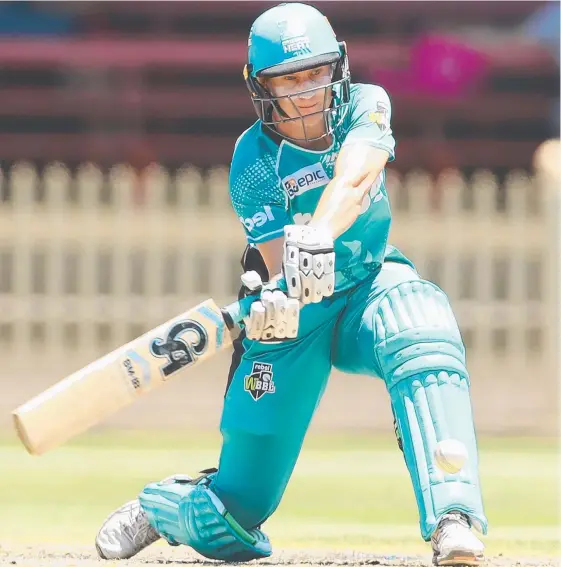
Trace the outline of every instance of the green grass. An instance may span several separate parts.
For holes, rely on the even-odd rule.
[[[18,443],[10,439],[0,440],[0,521],[2,541],[23,544],[34,542],[77,545],[90,544],[101,522],[112,509],[136,495],[146,483],[176,472],[193,473],[216,464],[220,445],[219,436],[205,434],[186,437],[176,434],[123,432],[112,434],[106,432],[82,437],[78,441],[40,457],[30,457]],[[391,436],[355,435],[311,436],[307,442],[284,499],[277,512],[265,525],[276,547],[295,547],[367,550],[388,553],[428,553],[428,548],[419,537],[416,506],[403,458]],[[480,466],[485,504],[490,523],[490,534],[485,538],[489,554],[522,555],[559,555],[559,466],[556,440],[493,438],[480,440]]]

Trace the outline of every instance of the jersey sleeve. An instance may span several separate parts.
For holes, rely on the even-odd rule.
[[[274,157],[269,155],[261,156],[257,155],[253,152],[244,152],[238,143],[232,162],[229,181],[231,202],[235,212],[245,231],[247,241],[252,244],[259,244],[282,236],[284,232],[284,225],[291,224],[286,194],[281,187],[276,173]]]
[[[361,84],[355,85],[351,97],[351,112],[349,128],[343,146],[358,143],[362,143],[385,150],[389,153],[391,162],[395,157],[395,142],[391,127],[391,103],[387,93],[381,86]]]

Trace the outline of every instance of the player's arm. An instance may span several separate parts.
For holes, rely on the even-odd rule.
[[[333,293],[335,285],[335,265],[334,240],[350,228],[361,212],[363,199],[373,185],[385,166],[390,156],[387,150],[371,146],[365,143],[356,143],[341,150],[336,163],[335,176],[327,186],[317,206],[309,226],[289,226],[285,228],[285,234],[282,264],[290,296],[299,298],[303,303],[318,302]],[[273,250],[268,254],[273,258]]]
[[[388,95],[383,88],[373,85],[362,85],[357,92],[352,111],[351,124],[335,165],[335,176],[322,195],[310,225],[323,228],[335,239],[349,228],[360,214],[362,199],[376,181],[389,160],[394,159],[395,142],[391,128],[391,103]]]
[[[335,175],[324,191],[309,226],[285,226],[285,239],[283,269],[287,280],[289,295],[306,301],[306,295],[313,302],[318,302],[334,292],[334,240],[347,230],[355,221],[361,212],[363,199],[383,170],[388,160],[394,158],[395,143],[390,126],[391,107],[388,95],[381,87],[370,85],[361,85],[353,95],[349,129],[335,165]]]
[[[282,269],[283,250],[284,242],[284,237],[280,237],[269,241],[261,243],[256,245],[264,261],[268,271],[272,278],[281,273]]]
[[[343,147],[336,162],[335,171],[335,176],[324,191],[311,221],[310,226],[326,231],[333,240],[346,231],[355,221],[360,213],[363,199],[384,168],[390,156],[389,152],[385,149],[373,147],[363,142]]]
[[[289,295],[300,299],[304,303],[315,303],[332,294],[335,287],[335,265],[334,240],[350,228],[361,213],[364,198],[384,168],[390,156],[387,150],[360,142],[342,148],[335,164],[335,175],[324,191],[308,226],[292,225],[285,227],[285,237],[283,245],[282,268],[287,280]],[[271,258],[274,253],[268,251]]]
[[[233,207],[244,228],[247,242],[258,249],[265,263],[270,281],[264,283],[257,271],[245,272],[242,276],[242,283],[249,292],[259,294],[259,299],[252,304],[249,316],[244,320],[246,336],[251,339],[261,341],[276,341],[296,338],[298,330],[299,306],[297,299],[290,298],[280,288],[274,276],[281,273],[284,226],[290,222],[285,192],[278,185],[278,179],[273,169],[269,175],[254,176],[252,163],[247,161],[248,151],[235,152],[230,174],[230,194]]]

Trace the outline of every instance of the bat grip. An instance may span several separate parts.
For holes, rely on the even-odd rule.
[[[243,319],[249,315],[251,306],[254,301],[259,300],[259,294],[255,294],[234,302],[222,308],[221,312],[228,329],[232,330],[234,326],[240,323]],[[281,278],[278,282],[278,285],[281,290],[286,292],[287,288],[285,279]]]

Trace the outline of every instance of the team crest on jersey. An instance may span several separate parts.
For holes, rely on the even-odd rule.
[[[386,131],[389,127],[389,109],[387,105],[382,102],[377,102],[376,110],[369,113],[368,117],[370,121],[378,125],[381,131]]]
[[[260,399],[264,394],[268,393],[272,394],[275,393],[275,385],[273,378],[272,364],[258,362],[254,362],[252,368],[251,374],[244,377],[244,390],[248,392],[253,398],[256,401]]]

